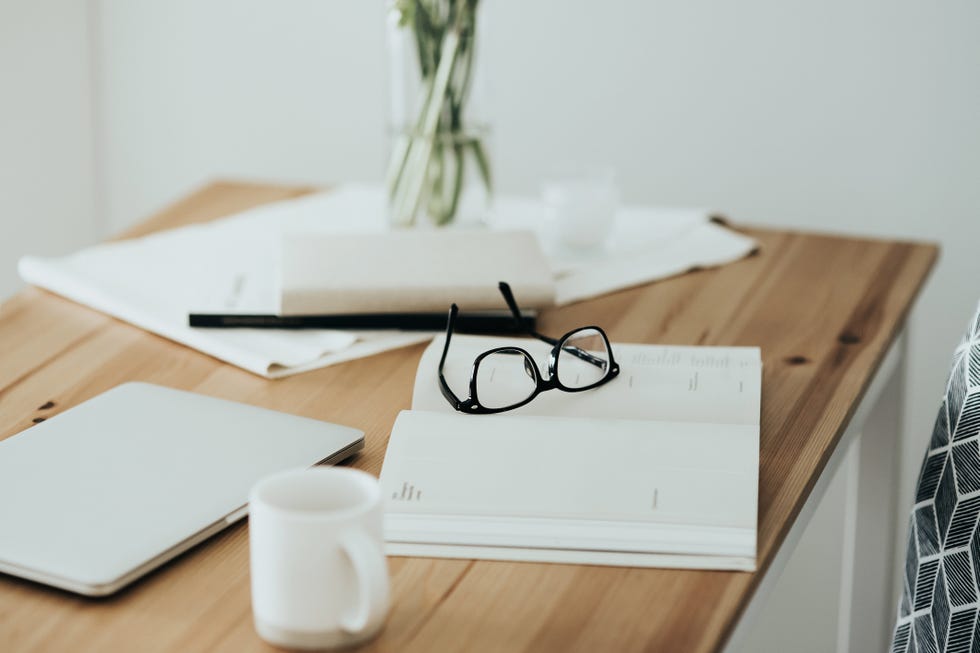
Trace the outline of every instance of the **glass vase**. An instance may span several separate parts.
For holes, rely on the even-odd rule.
[[[393,227],[433,226],[480,226],[486,223],[492,200],[492,173],[487,144],[490,131],[480,106],[483,100],[485,79],[477,34],[483,11],[478,0],[398,0],[391,10],[387,34],[390,62],[390,120],[391,144],[387,180],[389,219]]]

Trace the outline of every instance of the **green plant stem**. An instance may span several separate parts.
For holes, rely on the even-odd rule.
[[[492,187],[489,161],[480,138],[466,134],[463,113],[472,80],[477,0],[416,0],[409,8],[411,14],[406,25],[414,31],[414,39],[424,91],[415,124],[396,141],[387,175],[393,219],[402,224],[413,224],[421,204],[436,225],[452,222],[459,208],[465,176],[467,150],[471,151],[480,178],[489,193]]]
[[[422,131],[409,145],[410,150],[406,158],[406,164],[411,167],[401,174],[402,180],[396,188],[393,200],[394,217],[398,223],[412,224],[423,193],[423,187],[437,129],[441,106],[456,59],[458,48],[458,31],[450,30],[444,38],[440,61],[434,77],[421,119]]]
[[[493,188],[490,164],[481,142],[478,138],[474,138],[470,145],[471,145],[478,170],[488,193],[493,193]]]

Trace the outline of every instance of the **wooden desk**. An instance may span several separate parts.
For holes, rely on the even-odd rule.
[[[558,333],[585,323],[601,323],[615,342],[761,346],[764,362],[757,573],[686,571],[478,561],[390,558],[394,606],[384,633],[365,650],[427,653],[437,651],[717,651],[724,646],[825,468],[892,342],[897,336],[938,252],[932,245],[841,238],[748,228],[764,246],[760,254],[717,270],[703,271],[547,312],[541,316],[542,331]],[[367,448],[353,464],[378,475],[389,431],[397,412],[409,406],[414,373],[422,345],[271,382],[37,289],[28,289],[0,306],[0,438],[4,438],[125,381],[142,380],[359,427],[366,432]],[[251,651],[268,649],[253,631],[250,609],[246,526],[243,522],[176,560],[114,597],[94,601],[7,577],[0,577],[0,650],[143,651]],[[222,183],[209,186],[126,234],[131,235],[216,218],[254,205],[304,194],[308,189]]]

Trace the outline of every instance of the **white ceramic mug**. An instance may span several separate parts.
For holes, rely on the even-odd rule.
[[[383,552],[382,501],[377,478],[350,468],[316,467],[278,473],[257,483],[251,492],[249,520],[252,604],[255,627],[261,637],[269,643],[286,648],[316,649],[348,646],[367,640],[381,629],[389,607],[389,585],[386,559]]]

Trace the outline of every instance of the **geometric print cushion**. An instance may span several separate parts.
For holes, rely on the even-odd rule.
[[[909,526],[903,591],[901,596],[891,650],[895,653],[980,653],[980,616],[978,612],[980,568],[980,375],[980,314],[979,310],[972,320],[966,335],[954,353],[952,366],[927,453],[921,469]]]

